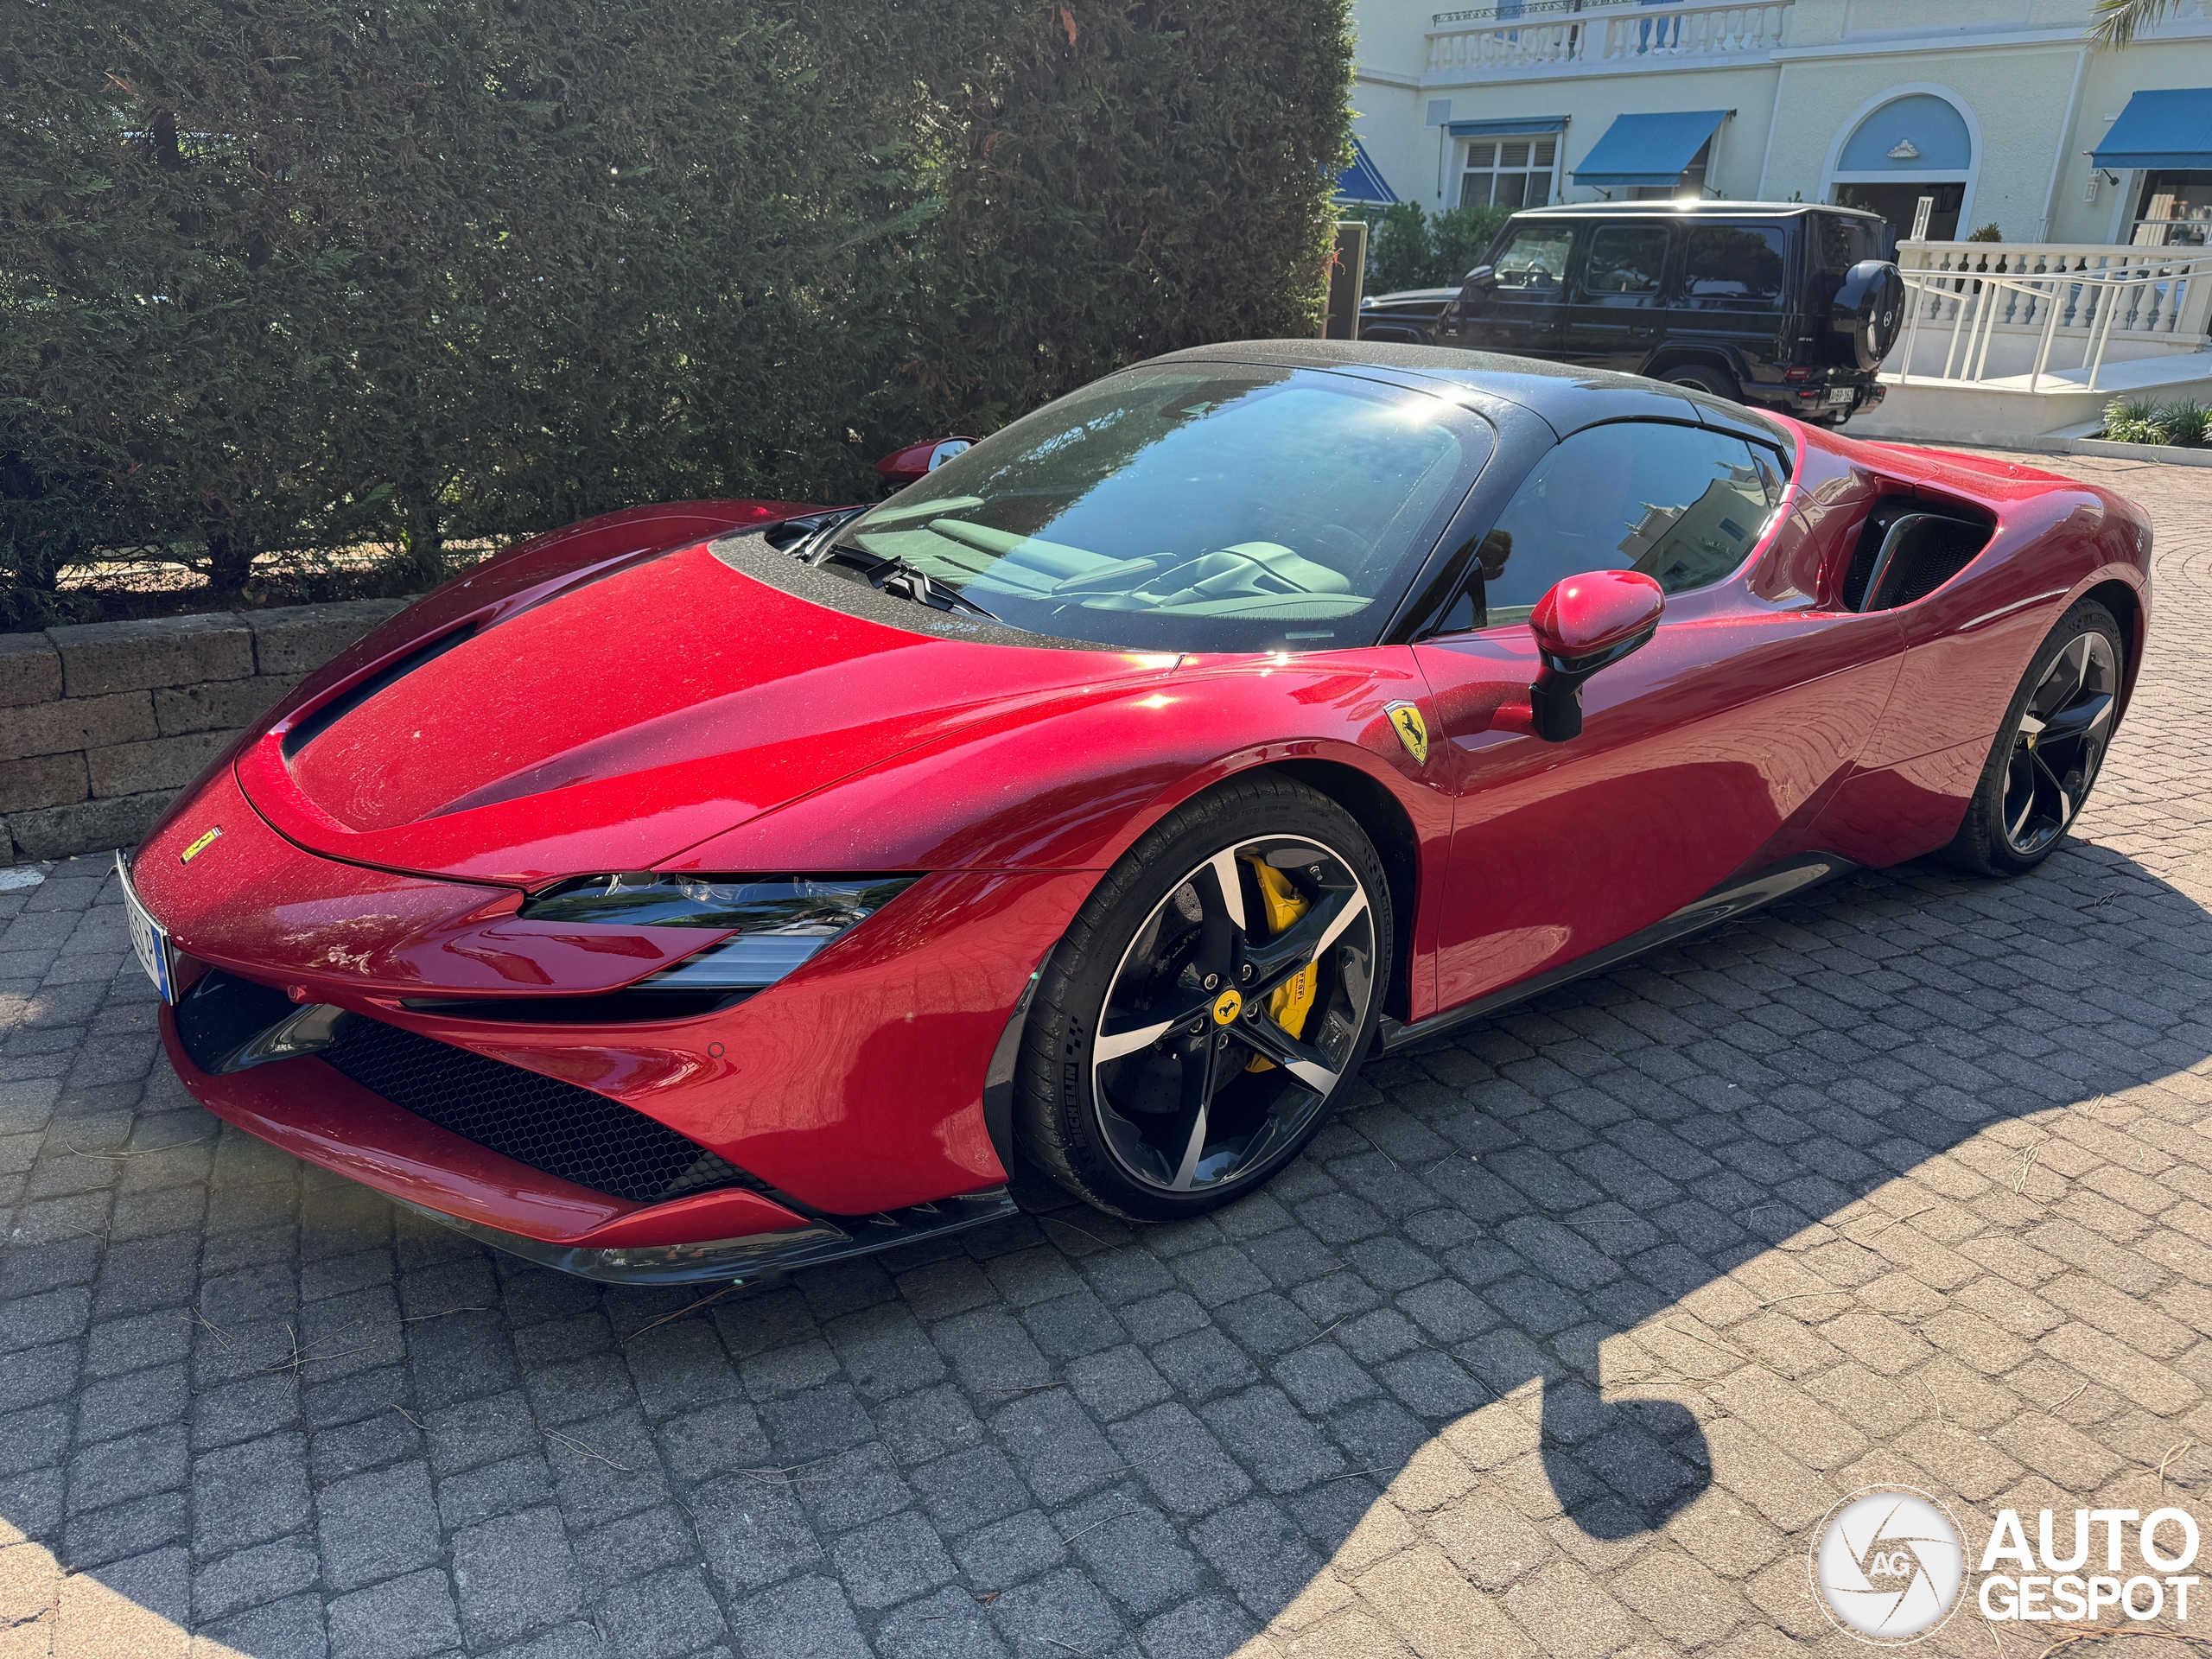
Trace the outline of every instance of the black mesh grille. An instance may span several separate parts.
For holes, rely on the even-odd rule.
[[[599,1094],[356,1014],[346,1021],[340,1040],[319,1057],[363,1088],[463,1138],[550,1175],[627,1200],[656,1202],[732,1185],[760,1189],[760,1181],[665,1125]]]
[[[1948,523],[1927,525],[1909,549],[1899,550],[1899,571],[1885,582],[1885,593],[1881,596],[1889,605],[1902,606],[1914,603],[1943,586],[1974,559],[1989,539],[1989,532],[1981,526]]]

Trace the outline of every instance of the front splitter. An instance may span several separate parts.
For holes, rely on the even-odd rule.
[[[874,1253],[1019,1214],[1018,1207],[1006,1187],[1001,1187],[860,1217],[819,1217],[806,1228],[725,1240],[666,1245],[585,1249],[526,1237],[394,1198],[393,1202],[464,1235],[518,1256],[586,1279],[613,1284],[653,1286],[728,1281],[741,1282]]]

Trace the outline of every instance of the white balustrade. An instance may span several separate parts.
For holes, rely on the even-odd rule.
[[[1428,35],[1430,71],[1467,70],[1491,72],[1575,65],[1625,67],[1763,55],[1783,44],[1791,3],[1709,5],[1575,4],[1573,0],[1533,0],[1523,10],[1510,13],[1500,8],[1437,15]]]
[[[1924,334],[1945,352],[1939,378],[1974,381],[1987,379],[1991,343],[2000,333],[2037,338],[2030,390],[2050,371],[2053,347],[2061,339],[2077,345],[2091,391],[2107,350],[2115,340],[2150,350],[2202,348],[2212,318],[2212,249],[2124,245],[1905,241],[1897,249],[1910,307],[1897,370],[1903,379],[1931,378],[1916,368],[1915,350]]]

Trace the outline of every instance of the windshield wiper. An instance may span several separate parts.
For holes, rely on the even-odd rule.
[[[851,544],[839,542],[831,548],[830,556],[855,566],[858,575],[878,590],[906,598],[938,610],[963,612],[993,622],[1000,622],[999,617],[966,596],[959,587],[931,576],[918,566],[897,557],[877,554]]]

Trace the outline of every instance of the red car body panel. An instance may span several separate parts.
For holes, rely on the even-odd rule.
[[[1936,849],[1954,835],[2027,660],[2070,600],[2102,587],[2128,612],[2131,684],[2147,618],[2147,527],[2108,492],[2012,464],[1864,444],[1799,427],[1794,480],[1754,555],[1734,580],[1672,599],[1653,643],[1589,683],[1583,736],[1561,745],[1491,728],[1493,712],[1527,691],[1536,653],[1525,627],[1295,656],[1192,657],[982,643],[906,632],[783,593],[716,560],[702,538],[796,515],[790,504],[698,503],[606,518],[516,548],[407,611],[303,685],[170,810],[136,855],[135,887],[188,957],[605,1095],[670,1126],[810,1209],[852,1217],[996,1186],[1007,1178],[982,1109],[987,1068],[1032,977],[1104,871],[1179,802],[1249,767],[1286,766],[1391,816],[1407,854],[1393,1016],[1414,1024],[1559,968],[1667,917],[1733,876],[1809,850],[1881,866]],[[223,1116],[293,1151],[425,1207],[542,1242],[642,1244],[729,1238],[802,1224],[798,1211],[742,1188],[641,1207],[546,1175],[415,1118],[310,1058],[214,1077],[191,1065],[165,1010],[171,1053],[192,1092]],[[922,880],[781,982],[721,1012],[652,1024],[530,1024],[404,1007],[421,996],[514,998],[617,990],[723,936],[685,928],[582,929],[518,918],[524,889],[581,874],[654,868],[682,873],[918,872]],[[1963,573],[1916,605],[1860,614],[1837,603],[1859,524],[1878,497],[1919,493],[1967,505],[1994,518],[1996,536]],[[371,697],[289,759],[284,737],[387,665],[474,621],[476,634]],[[1385,706],[1417,705],[1432,736],[1426,764],[1400,742]],[[183,851],[212,826],[224,836],[186,865]]]

